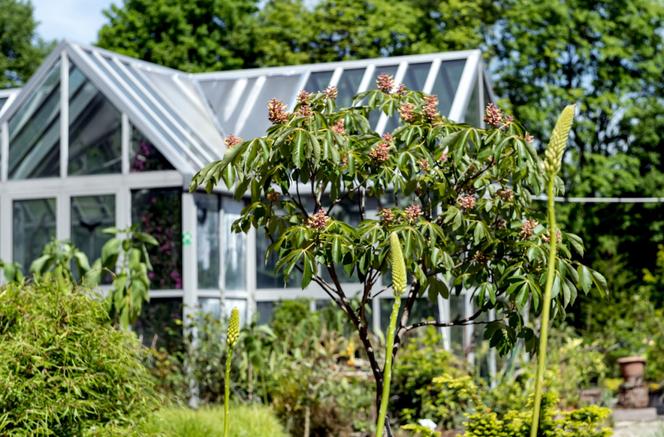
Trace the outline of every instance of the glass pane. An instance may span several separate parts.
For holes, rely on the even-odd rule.
[[[13,261],[18,263],[23,267],[23,271],[27,273],[32,262],[40,256],[45,245],[56,237],[56,216],[55,212],[56,202],[54,198],[44,199],[17,200],[13,202]]]
[[[115,226],[115,195],[96,195],[92,196],[71,197],[71,240],[73,244],[86,254],[91,263],[101,256],[101,250],[103,246],[113,235],[103,233],[103,229]]]
[[[298,87],[301,81],[301,74],[296,75],[282,76],[268,76],[259,93],[253,105],[253,107],[248,113],[249,119],[239,121],[244,124],[235,128],[237,132],[228,132],[237,134],[244,139],[249,139],[265,135],[267,129],[270,125],[268,117],[267,105],[270,99],[276,98],[289,106],[299,91]],[[248,109],[241,103],[238,109],[243,112]],[[290,106],[288,109],[293,110]]]
[[[9,151],[8,170],[10,179],[18,179],[59,176],[60,85],[60,66],[59,61],[51,70],[41,85],[13,116],[9,121]]]
[[[86,78],[78,68],[74,67],[70,70],[69,105],[69,162],[68,171],[71,175],[94,174],[117,173],[121,172],[121,114],[99,90]]]
[[[2,108],[7,100],[9,99],[5,97],[0,97],[0,113],[2,110]]]
[[[257,288],[299,288],[301,282],[302,276],[299,270],[293,268],[287,282],[281,273],[276,271],[275,267],[277,259],[276,255],[272,252],[268,258],[266,253],[270,243],[263,229],[256,230],[256,256]]]
[[[272,320],[275,308],[275,302],[269,301],[262,302],[256,302],[257,308],[257,323],[261,325],[269,324]]]
[[[475,81],[472,88],[472,92],[464,115],[464,122],[476,127],[480,127],[481,119],[480,113],[479,98],[479,86],[478,81]]]
[[[256,81],[255,77],[250,79],[226,80],[210,80],[201,82],[201,87],[205,96],[213,110],[218,121],[227,134],[233,133],[237,134],[236,129],[237,122],[239,115],[243,108]]]
[[[418,63],[416,64],[409,64],[402,82],[408,89],[422,92],[431,67],[431,63]],[[396,113],[388,119],[384,132],[391,132],[397,128],[399,119],[398,113]]]
[[[338,90],[337,105],[339,107],[347,107],[351,105],[353,98],[358,92],[365,70],[364,68],[359,68],[357,69],[350,69],[344,70],[337,85]]]
[[[205,314],[209,314],[215,319],[219,320],[221,317],[221,298],[199,298],[200,311]]]
[[[436,77],[431,94],[438,96],[440,113],[444,116],[449,116],[449,112],[458,87],[465,64],[465,60],[454,60],[452,61],[446,61],[441,64],[440,69]]]
[[[220,254],[219,249],[220,212],[219,197],[215,195],[210,195],[195,193],[194,198],[197,209],[197,246],[196,244],[197,255],[198,287],[201,289],[219,289]]]
[[[183,121],[182,125],[192,137],[199,141],[205,146],[221,144],[222,139],[202,101],[200,101],[198,92],[190,86],[188,79],[181,77],[177,79],[180,84],[176,83],[174,76],[162,74],[145,70],[142,70],[159,96],[165,107],[170,109],[172,117],[179,118]],[[140,74],[135,74],[139,80],[143,79]]]
[[[152,143],[136,128],[132,126],[131,131],[131,144],[130,167],[130,172],[158,171],[163,170],[174,170],[174,168],[170,163]]]
[[[181,190],[176,188],[174,189],[156,189],[132,191],[132,223],[138,226],[138,229],[151,235],[160,243],[149,248],[149,254],[153,269],[150,275],[152,289],[182,289],[182,265]]]
[[[321,71],[319,72],[314,72],[310,73],[309,77],[305,86],[305,89],[309,91],[314,92],[322,91],[329,86],[330,81],[334,72],[332,71]]]
[[[135,331],[144,344],[149,347],[165,348],[169,352],[182,351],[183,343],[181,324],[178,324],[178,320],[182,320],[183,314],[182,312],[183,306],[181,298],[153,298],[148,302],[143,304],[140,317],[134,326]]]
[[[234,233],[231,228],[234,221],[239,218],[244,204],[229,198],[223,198],[222,203],[223,213],[223,227],[222,234],[224,249],[224,256],[225,286],[225,290],[244,290],[246,287],[246,238],[244,233]]]
[[[372,79],[369,85],[369,89],[377,89],[376,81],[379,75],[384,74],[389,75],[393,77],[395,76],[399,65],[392,65],[390,66],[376,66]],[[382,112],[378,110],[370,111],[369,117],[369,121],[371,128],[375,129],[378,122],[382,113]]]

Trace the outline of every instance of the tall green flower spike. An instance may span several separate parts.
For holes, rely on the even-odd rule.
[[[395,296],[403,294],[406,288],[407,277],[405,263],[400,242],[397,234],[393,232],[390,236],[390,247],[392,271],[392,286]]]
[[[387,334],[386,343],[386,353],[381,401],[376,428],[376,437],[382,437],[385,425],[387,414],[387,409],[390,390],[393,350],[395,333],[400,304],[402,295],[406,289],[407,283],[407,276],[405,262],[400,241],[396,232],[390,233],[390,257],[392,273],[392,285],[394,296],[394,301]]]
[[[228,437],[229,433],[229,414],[230,392],[230,374],[233,350],[233,348],[237,342],[240,331],[240,322],[239,311],[237,307],[234,307],[231,312],[228,326],[226,344],[227,342],[227,349],[225,373],[224,386],[224,431],[223,436]]]
[[[239,336],[240,326],[239,311],[237,307],[234,307],[231,312],[228,328],[227,335],[227,344],[229,348],[233,348],[236,343]]]
[[[553,177],[559,173],[561,166],[562,157],[567,144],[568,138],[573,122],[575,110],[575,105],[569,105],[564,108],[557,121],[553,131],[547,148],[545,152],[544,170],[548,177]]]
[[[547,208],[549,237],[549,248],[546,280],[541,318],[541,327],[533,411],[530,436],[537,437],[543,389],[543,378],[546,362],[546,354],[553,282],[555,278],[557,255],[557,230],[555,212],[555,177],[560,170],[562,158],[568,139],[574,116],[575,105],[568,105],[562,112],[553,130],[549,144],[545,153],[545,159],[543,167],[548,180],[547,185]]]

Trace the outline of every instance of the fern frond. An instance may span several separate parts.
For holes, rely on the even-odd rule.
[[[400,295],[405,291],[406,287],[407,277],[405,263],[400,242],[397,234],[394,231],[390,236],[390,247],[392,271],[392,285],[395,295]]]
[[[575,105],[567,105],[560,115],[553,130],[548,146],[545,152],[544,169],[546,173],[549,177],[553,177],[560,171],[562,158],[565,149],[567,144],[569,135],[573,122],[575,109]]]

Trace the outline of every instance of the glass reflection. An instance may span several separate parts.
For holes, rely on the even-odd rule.
[[[13,261],[18,263],[22,266],[24,273],[28,272],[32,262],[40,256],[45,245],[56,237],[56,202],[54,198],[43,199],[17,200],[13,202],[13,222],[12,255]]]
[[[82,73],[78,68],[74,67],[70,70],[69,81],[69,159],[68,172],[72,175],[117,173],[121,172],[121,114],[110,102]]]
[[[59,138],[60,120],[60,65],[59,60],[49,72],[44,81],[30,97],[9,120],[9,148],[8,171],[9,179],[18,179],[59,176],[60,136]]]

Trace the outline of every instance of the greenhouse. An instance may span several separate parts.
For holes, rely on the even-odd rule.
[[[237,305],[244,320],[268,321],[276,301],[298,297],[311,298],[313,308],[326,305],[326,294],[313,284],[304,291],[275,274],[265,255],[268,242],[253,231],[246,235],[231,233],[231,225],[244,205],[225,192],[190,194],[187,187],[195,171],[224,154],[224,138],[232,133],[246,139],[262,135],[268,126],[266,102],[275,97],[292,107],[301,88],[313,91],[336,85],[340,105],[349,105],[353,95],[375,85],[377,74],[387,73],[410,88],[438,95],[440,111],[453,120],[482,125],[481,109],[493,99],[479,51],[465,51],[331,63],[196,74],[185,73],[85,45],[63,42],[49,56],[22,90],[0,90],[1,181],[0,186],[0,259],[17,262],[26,270],[51,239],[69,239],[92,259],[97,259],[108,236],[101,231],[108,227],[125,228],[133,224],[156,237],[160,244],[150,253],[153,265],[151,295],[139,328],[147,337],[161,331],[172,319],[184,317],[196,308],[219,315]],[[419,317],[434,317],[442,321],[473,313],[469,296],[442,300]],[[473,326],[457,327],[445,335],[445,348],[464,350],[472,361]],[[372,321],[376,331],[386,324],[391,305],[389,298],[374,299]],[[371,118],[378,133],[391,131],[396,120],[381,113]],[[356,213],[348,206],[347,219],[352,223]]]

